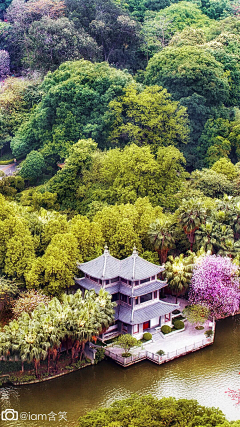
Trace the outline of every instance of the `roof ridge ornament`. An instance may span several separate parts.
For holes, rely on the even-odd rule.
[[[132,256],[138,256],[138,254],[136,246],[134,244]]]
[[[133,268],[132,275],[132,279],[135,279],[135,272],[136,262],[136,258],[138,255],[137,249],[135,245],[134,244],[132,256],[133,258]]]
[[[109,252],[107,244],[105,244],[104,249],[104,255],[109,255]]]
[[[109,254],[109,252],[107,244],[105,244],[104,249],[104,263],[102,277],[103,278],[105,277],[106,267],[107,262],[107,258]]]

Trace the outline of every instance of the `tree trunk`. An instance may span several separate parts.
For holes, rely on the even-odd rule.
[[[40,363],[40,361],[35,359],[34,360],[35,374],[38,379],[38,366]]]
[[[24,361],[22,361],[22,366],[21,371],[24,372]]]
[[[48,349],[48,354],[47,369],[48,374],[50,370],[50,359],[51,355],[49,350]]]

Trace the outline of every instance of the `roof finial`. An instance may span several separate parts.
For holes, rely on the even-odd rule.
[[[138,255],[138,253],[135,245],[134,244],[132,256],[133,258],[133,266],[132,275],[132,279],[135,279],[135,273],[136,263],[136,259]]]
[[[104,249],[104,254],[107,255],[109,254],[109,252],[107,244],[105,244]]]
[[[134,256],[137,256],[138,254],[136,246],[134,244],[133,251],[132,255]]]

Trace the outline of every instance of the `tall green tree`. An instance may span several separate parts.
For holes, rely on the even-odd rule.
[[[171,98],[167,91],[158,86],[150,86],[141,91],[137,87],[132,85],[125,89],[125,95],[118,100],[115,100],[110,103],[110,112],[113,116],[114,120],[112,125],[113,129],[110,135],[110,142],[118,145],[123,146],[130,142],[134,143],[140,146],[146,145],[150,145],[155,153],[160,146],[176,145],[187,142],[188,138],[187,116],[185,108],[180,106],[177,102],[171,101]]]
[[[167,261],[165,264],[165,268],[163,273],[164,277],[167,281],[169,287],[173,293],[176,297],[176,304],[178,296],[187,291],[192,277],[192,273],[194,262],[194,256],[193,254],[186,257],[182,254],[174,258],[173,256],[169,256]]]
[[[132,81],[132,77],[127,73],[114,68],[105,63],[93,63],[83,60],[73,62],[67,62],[63,64],[53,73],[48,74],[45,78],[41,87],[44,93],[41,101],[34,110],[27,121],[20,127],[18,132],[11,142],[11,147],[15,156],[24,156],[33,150],[41,148],[43,156],[53,166],[57,161],[65,159],[69,153],[69,148],[81,138],[94,138],[101,148],[107,147],[106,141],[109,134],[109,129],[106,123],[105,115],[110,101],[123,94],[123,88]]]
[[[169,251],[175,247],[175,242],[173,232],[171,219],[166,217],[161,217],[163,218],[158,219],[150,225],[149,232],[149,238],[151,243],[154,248],[158,253],[160,262],[161,264],[166,262]]]

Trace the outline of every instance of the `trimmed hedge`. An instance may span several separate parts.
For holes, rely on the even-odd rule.
[[[143,339],[146,341],[148,341],[152,339],[152,334],[148,332],[147,332],[143,334]]]
[[[172,331],[171,327],[167,325],[163,325],[161,328],[161,332],[164,334],[167,334],[171,332]]]
[[[179,330],[184,328],[184,322],[183,322],[180,320],[175,320],[177,321],[173,322],[174,326],[175,329]]]
[[[9,159],[11,160],[1,161],[0,159],[0,165],[7,165],[13,163],[14,163],[14,159]]]

